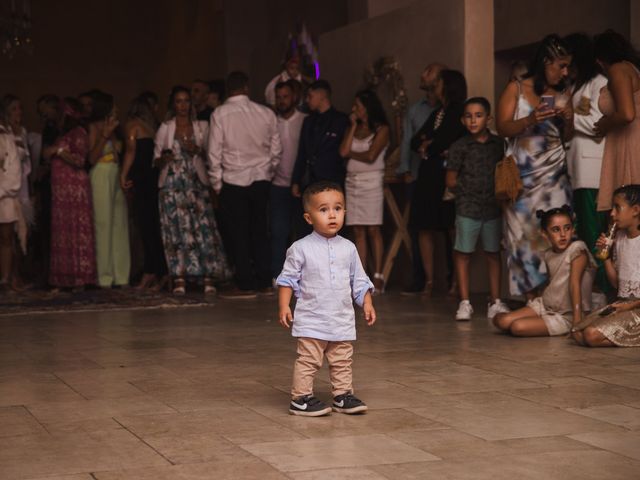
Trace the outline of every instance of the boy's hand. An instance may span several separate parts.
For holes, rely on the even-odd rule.
[[[293,316],[291,310],[289,306],[287,306],[283,308],[280,308],[279,315],[279,322],[284,328],[288,328],[290,327],[293,320]]]
[[[376,321],[376,314],[375,310],[371,301],[368,301],[363,304],[363,308],[365,319],[366,322],[368,326],[372,326]]]

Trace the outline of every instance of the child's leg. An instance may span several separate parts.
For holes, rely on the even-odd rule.
[[[454,257],[457,279],[461,300],[469,300],[469,265],[471,256],[475,250],[482,223],[478,220],[473,219],[458,215],[456,219]]]
[[[507,313],[501,313],[497,315],[494,319],[494,325],[499,329],[503,331],[509,331],[512,324],[516,321],[520,319],[536,317],[537,315],[535,311],[531,308],[527,306],[511,312]]]
[[[605,337],[600,331],[593,327],[589,325],[582,333],[583,340],[585,345],[592,347],[611,347],[616,346],[612,342]]]
[[[546,324],[542,318],[538,316],[531,316],[533,317],[520,318],[512,323],[509,330],[512,335],[522,337],[549,336],[549,331]]]
[[[488,252],[484,252],[486,253],[489,276],[490,286],[490,292],[492,301],[500,299],[500,292],[501,270],[501,258],[499,252],[494,253]]]
[[[313,384],[315,373],[321,368],[323,359],[324,351],[327,347],[328,342],[310,338],[298,338],[297,349],[297,358],[294,367],[293,379],[291,395],[293,399],[298,399],[307,395],[312,395],[313,391]]]
[[[326,348],[325,353],[329,365],[330,375],[330,379],[332,387],[332,396],[335,397],[347,393],[353,393],[352,378],[352,364],[353,346],[351,342],[344,341],[342,342],[329,342]]]

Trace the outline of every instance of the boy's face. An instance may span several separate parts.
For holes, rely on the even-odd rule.
[[[467,130],[473,135],[477,135],[481,134],[486,130],[491,117],[487,113],[483,105],[471,103],[465,107],[462,122]]]
[[[340,192],[333,190],[328,190],[316,194],[311,197],[307,206],[304,215],[305,220],[311,225],[316,232],[328,238],[333,237],[337,234],[344,224],[345,210],[345,202],[344,195]]]

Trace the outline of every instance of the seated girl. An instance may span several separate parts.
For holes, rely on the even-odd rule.
[[[605,270],[609,281],[618,291],[618,300],[590,315],[572,329],[572,336],[579,344],[594,347],[616,346],[625,347],[640,346],[640,185],[628,185],[615,189],[611,216],[618,228],[613,247],[613,259],[609,258],[604,262]],[[603,248],[607,241],[602,234],[595,245],[599,248]]]
[[[596,267],[596,263],[584,242],[577,240],[573,242],[574,230],[572,214],[570,206],[565,206],[545,211],[538,210],[535,215],[540,219],[542,234],[552,246],[543,253],[542,257],[546,265],[549,276],[549,282],[541,296],[529,301],[526,307],[510,312],[497,315],[494,319],[494,324],[499,330],[517,336],[554,336],[567,334],[573,326],[582,320],[584,312],[591,311],[591,293]]]

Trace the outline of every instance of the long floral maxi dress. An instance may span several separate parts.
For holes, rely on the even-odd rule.
[[[208,277],[222,280],[229,277],[230,273],[222,243],[215,220],[209,190],[199,179],[191,156],[183,148],[182,141],[175,139],[173,145],[174,161],[169,165],[166,179],[159,195],[160,216],[163,241],[168,268],[172,276]]]
[[[66,134],[56,142],[56,147],[68,150],[74,162],[73,166],[55,155],[52,160],[51,171],[52,203],[51,208],[51,248],[49,281],[51,285],[61,287],[75,287],[96,283],[97,279],[94,225],[92,201],[92,191],[89,176],[85,168],[89,147],[88,133],[81,127],[77,127]]]
[[[545,210],[571,204],[572,191],[569,181],[565,151],[563,145],[559,120],[554,118],[528,128],[523,134],[512,140],[511,149],[519,169],[524,189],[517,201],[505,209],[505,231],[510,292],[514,295],[520,295],[530,291],[546,282],[547,278],[546,266],[540,254],[549,246],[541,234],[538,220],[535,213],[539,209]],[[528,116],[533,109],[524,96],[519,95],[515,120]]]

